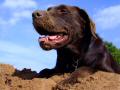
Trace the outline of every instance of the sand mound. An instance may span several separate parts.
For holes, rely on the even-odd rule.
[[[71,76],[70,74],[58,75],[52,76],[52,77],[47,79],[45,78],[35,78],[37,75],[38,74],[34,71],[29,70],[31,69],[23,69],[22,71],[16,70],[13,66],[2,64],[0,64],[0,90],[120,90],[120,75],[112,73],[102,72],[100,71],[95,73],[91,75],[89,75],[85,77],[77,78],[77,80],[73,82],[74,81],[71,81],[69,77]]]

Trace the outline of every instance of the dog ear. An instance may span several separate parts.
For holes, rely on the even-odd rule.
[[[97,38],[96,33],[96,27],[94,22],[89,18],[90,20],[90,28],[92,35],[96,38]]]
[[[85,10],[81,9],[80,10],[80,14],[86,22],[86,28],[90,30],[91,33],[94,38],[97,38],[96,33],[96,27],[94,23],[90,18],[86,12]]]
[[[94,23],[90,18],[86,12],[86,11],[77,7],[75,7],[79,12],[80,16],[82,17],[85,22],[85,30],[86,28],[88,31],[88,28],[93,37],[97,39],[96,32],[96,27]],[[88,32],[86,31],[85,31],[86,33]]]

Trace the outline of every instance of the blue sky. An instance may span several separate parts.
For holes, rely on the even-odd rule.
[[[120,0],[108,0],[110,1],[104,0],[0,0],[0,63],[3,63],[10,64],[19,69],[26,68],[32,68],[32,70],[40,71],[41,69],[46,68],[52,68],[55,66],[56,58],[56,52],[55,50],[49,51],[44,51],[39,47],[38,40],[39,35],[36,33],[32,25],[32,19],[31,14],[34,10],[39,9],[46,9],[50,6],[58,5],[60,4],[64,4],[78,6],[81,8],[85,9],[96,24],[96,30],[99,35],[103,38],[103,40],[109,41],[111,42],[119,48],[120,48]]]

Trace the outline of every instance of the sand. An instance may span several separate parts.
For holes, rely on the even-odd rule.
[[[79,77],[74,81],[73,81],[69,78],[73,77],[69,74],[66,74],[66,73],[62,75],[55,75],[49,78],[36,78],[37,74],[35,71],[31,71],[31,69],[24,69],[21,71],[18,70],[13,67],[14,66],[4,64],[0,64],[0,90],[120,90],[120,76],[119,74],[104,72],[100,71],[96,72],[95,73],[91,75],[87,75],[84,77]]]

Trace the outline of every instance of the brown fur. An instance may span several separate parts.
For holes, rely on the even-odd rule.
[[[51,69],[45,69],[40,72],[40,77],[49,77],[55,74],[59,74],[67,72],[71,72],[75,71],[78,67],[85,66],[89,67],[95,70],[101,70],[105,71],[110,72],[120,73],[120,67],[114,60],[112,56],[108,51],[105,46],[105,45],[99,36],[95,33],[96,29],[95,30],[95,25],[88,15],[84,10],[77,7],[64,5],[60,5],[60,6],[51,7],[46,11],[35,11],[33,14],[33,24],[35,28],[39,34],[51,34],[51,32],[58,33],[60,32],[65,33],[69,35],[69,37],[68,41],[59,45],[48,47],[43,45],[42,48],[47,50],[56,49],[57,51],[57,60],[55,68]]]

